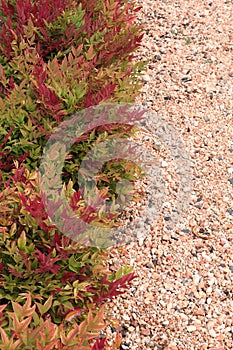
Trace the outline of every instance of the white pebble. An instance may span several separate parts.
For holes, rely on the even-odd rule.
[[[130,317],[127,315],[122,315],[122,318],[127,321],[130,321]]]
[[[212,329],[211,330],[210,328],[209,333],[211,337],[216,337],[216,332]]]
[[[163,167],[167,167],[168,165],[169,164],[165,161],[162,161],[161,166]]]
[[[196,331],[196,326],[192,325],[188,326],[187,325],[187,330],[188,332],[192,332]]]
[[[155,255],[156,255],[157,249],[156,248],[152,248],[151,250],[152,256]]]
[[[215,284],[215,278],[213,278],[208,281],[209,286],[213,286],[211,285]]]
[[[198,285],[201,278],[198,274],[197,274],[193,276],[193,280],[195,285]]]
[[[151,77],[147,74],[143,75],[142,77],[145,82],[149,82],[151,79]]]
[[[163,205],[163,207],[168,208],[172,207],[171,206],[171,203],[169,202],[164,202]]]

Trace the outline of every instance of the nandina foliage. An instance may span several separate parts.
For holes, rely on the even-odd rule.
[[[141,29],[133,24],[135,13],[139,8],[125,0],[34,0],[3,0],[0,4],[0,187],[0,303],[5,306],[0,306],[0,314],[2,321],[0,331],[2,348],[17,349],[33,348],[44,349],[88,349],[99,350],[105,347],[105,339],[98,339],[92,346],[90,341],[94,339],[104,327],[97,317],[101,304],[123,292],[134,276],[129,267],[110,273],[104,265],[109,256],[104,249],[83,247],[66,237],[52,224],[44,207],[39,188],[38,171],[43,150],[49,137],[60,123],[75,113],[85,108],[106,102],[133,102],[140,86],[137,77],[142,65],[134,62],[134,52],[141,42]],[[91,209],[78,206],[82,199],[82,194],[76,182],[76,171],[84,154],[107,136],[112,137],[126,137],[131,135],[132,126],[117,124],[99,127],[84,135],[74,145],[64,166],[63,178],[71,207],[88,221],[87,213]],[[104,197],[114,196],[115,181],[124,178],[124,173],[128,170],[127,180],[135,180],[135,169],[129,164],[114,164],[113,168],[108,165],[99,173],[99,187]],[[82,324],[91,319],[90,310],[94,316],[91,325],[93,332],[87,330],[87,338],[78,335]],[[96,213],[92,213],[92,220],[110,222],[114,217],[106,215],[100,219]],[[64,320],[72,311],[75,315],[75,322],[66,329],[67,325]],[[25,294],[27,298],[25,315],[20,314],[25,300]]]
[[[85,0],[78,2],[69,0],[65,1],[54,0],[32,1],[2,1],[0,7],[0,15],[3,22],[0,31],[0,90],[1,126],[0,131],[1,157],[0,168],[2,181],[6,180],[14,167],[15,159],[32,171],[38,167],[41,154],[49,135],[61,121],[79,110],[104,101],[123,101],[132,102],[138,90],[138,84],[136,78],[139,65],[132,62],[133,57],[132,52],[139,44],[141,35],[137,27],[131,26],[133,6],[118,0],[99,1],[91,0]],[[88,145],[83,145],[83,152],[88,149]]]
[[[105,338],[94,340],[99,333],[105,326],[104,317],[104,312],[103,307],[93,313],[90,309],[85,319],[81,322],[77,322],[76,320],[80,312],[77,310],[68,313],[61,324],[57,325],[52,322],[50,317],[45,318],[43,317],[51,308],[53,298],[51,297],[44,303],[39,303],[39,297],[33,301],[29,293],[20,293],[23,300],[23,304],[16,302],[11,302],[13,311],[10,314],[5,311],[6,305],[0,306],[0,333],[1,337],[0,344],[0,349],[21,350],[29,349],[48,350],[97,350],[110,349],[105,347],[106,342]],[[111,350],[118,349],[119,340],[117,336]],[[93,343],[91,346],[90,341]]]

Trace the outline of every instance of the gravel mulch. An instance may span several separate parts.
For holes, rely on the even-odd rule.
[[[166,219],[162,214],[152,225],[146,235],[118,249],[111,249],[111,268],[114,269],[125,264],[133,265],[137,276],[128,292],[123,296],[114,300],[109,307],[122,326],[123,342],[120,349],[141,350],[153,349],[158,350],[207,350],[233,350],[233,266],[232,245],[233,223],[233,2],[224,0],[207,1],[173,0],[144,0],[139,2],[143,7],[137,18],[145,26],[145,35],[138,59],[150,61],[148,69],[143,76],[144,84],[138,102],[157,113],[173,126],[185,143],[187,152],[192,162],[193,182],[187,209],[180,217],[181,223],[179,229],[166,230]],[[163,161],[163,166],[168,169],[173,167],[172,161],[169,157]],[[172,205],[175,197],[171,197],[164,206]]]

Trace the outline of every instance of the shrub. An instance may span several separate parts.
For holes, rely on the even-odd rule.
[[[0,331],[2,343],[0,349],[28,349],[32,348],[45,349],[90,349],[90,340],[94,339],[103,327],[101,305],[107,300],[123,292],[134,275],[128,267],[111,274],[104,265],[109,256],[104,249],[83,247],[63,235],[51,222],[45,210],[39,189],[38,173],[42,152],[49,137],[60,123],[78,111],[105,102],[133,102],[139,87],[137,77],[142,65],[134,62],[133,53],[140,43],[141,37],[141,30],[133,24],[134,14],[139,8],[122,0],[83,0],[78,2],[71,0],[7,0],[0,3],[0,107],[1,113],[0,136],[0,210],[2,214],[0,218],[0,290],[2,319]],[[86,134],[71,147],[70,155],[64,165],[63,180],[66,185],[66,193],[69,198],[71,207],[79,212],[80,216],[90,215],[89,208],[78,206],[82,201],[82,194],[77,183],[77,170],[83,157],[94,145],[107,137],[128,137],[133,133],[133,126],[117,124],[97,128]],[[123,179],[130,164],[122,162],[107,163],[99,174],[98,186],[107,199],[116,197],[115,188],[116,181]],[[103,349],[105,340],[101,339],[93,343],[93,350]],[[73,314],[76,321],[67,327],[66,322]],[[109,224],[116,216],[107,215],[103,219]],[[127,175],[132,181],[136,179],[134,170]],[[99,220],[95,213],[94,220]],[[82,336],[80,329],[85,330]]]
[[[0,139],[2,159],[0,165],[2,181],[6,181],[14,167],[14,161],[18,159],[19,165],[24,164],[30,170],[37,170],[43,149],[49,136],[60,122],[69,116],[82,109],[106,101],[123,101],[132,102],[138,90],[136,76],[140,65],[132,62],[133,55],[130,53],[138,46],[141,36],[137,27],[129,26],[130,19],[128,13],[133,5],[123,5],[123,1],[114,0],[108,1],[83,0],[78,4],[73,1],[46,0],[42,1],[17,1],[2,1],[0,8],[4,23],[0,31],[0,105],[2,118]],[[81,143],[78,148],[73,147],[73,152],[80,158],[80,148],[84,153],[92,145],[87,143]],[[98,138],[97,132],[92,142]],[[68,165],[65,170],[69,171]]]
[[[87,317],[79,324],[74,321],[79,314],[79,310],[72,311],[66,315],[63,322],[59,325],[54,324],[48,316],[45,321],[43,315],[50,310],[52,303],[52,296],[43,305],[38,302],[32,303],[30,294],[22,293],[22,297],[27,301],[22,305],[16,302],[12,302],[12,306],[13,312],[7,314],[4,310],[6,305],[0,306],[1,320],[0,332],[1,336],[0,349],[21,350],[31,349],[46,350],[54,349],[85,350],[90,350],[89,341],[94,339],[105,326],[103,318],[104,314],[103,308],[96,311],[95,315],[89,310]],[[105,344],[105,338],[96,340],[91,348],[93,350],[101,350]]]
[[[106,301],[122,293],[134,277],[131,268],[122,268],[115,272],[111,272],[105,267],[108,257],[106,250],[97,248],[83,247],[61,234],[49,221],[39,197],[36,193],[38,189],[37,182],[37,172],[31,173],[27,170],[20,169],[14,173],[15,187],[9,187],[3,190],[0,195],[0,208],[3,215],[0,220],[0,270],[1,274],[0,283],[1,287],[0,292],[1,304],[6,304],[5,311],[10,314],[12,310],[12,301],[21,304],[24,298],[21,294],[22,292],[29,293],[36,307],[36,311],[45,322],[48,316],[53,327],[62,324],[67,315],[78,314],[78,324],[84,321],[91,310],[95,313],[98,308]],[[49,305],[49,309],[43,308],[43,304]],[[22,194],[27,192],[27,198]],[[14,322],[12,330],[16,328]],[[7,326],[12,328],[11,323]],[[43,326],[40,332],[43,333]],[[34,328],[33,323],[30,327]],[[4,341],[4,335],[1,340]]]

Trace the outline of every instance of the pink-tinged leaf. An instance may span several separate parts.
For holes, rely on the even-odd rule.
[[[21,340],[17,339],[15,343],[12,337],[9,339],[6,333],[3,328],[0,327],[0,331],[2,342],[4,346],[5,347],[1,349],[17,350],[21,344]]]
[[[30,316],[24,320],[20,322],[19,321],[16,315],[14,313],[13,316],[13,324],[14,330],[16,333],[17,334],[21,334],[19,333],[24,332],[29,325],[32,319],[32,316]]]
[[[85,309],[80,309],[76,308],[76,309],[69,312],[67,314],[65,317],[65,321],[70,322],[77,317],[79,317],[82,313],[84,310]]]
[[[22,272],[18,272],[18,271],[8,266],[8,268],[7,268],[10,273],[12,273],[13,276],[20,278],[22,278],[23,274]]]
[[[30,335],[30,339],[34,340],[38,338],[40,332],[41,335],[42,331],[44,335],[45,330],[49,330],[50,339],[52,339],[52,340],[56,337],[58,330],[58,326],[54,324],[49,319],[42,323],[33,330],[31,330]]]
[[[15,302],[12,301],[12,306],[15,313],[18,317],[19,319],[23,316],[24,312],[24,310],[23,305],[22,307],[19,303]]]
[[[9,339],[6,333],[2,327],[0,327],[0,331],[3,344],[7,344],[9,341]]]
[[[95,54],[94,49],[92,44],[87,51],[86,54],[87,61],[88,60],[90,60],[94,58]]]
[[[0,313],[2,313],[5,308],[6,308],[7,304],[3,304],[5,305],[0,305]]]
[[[68,345],[77,335],[81,334],[78,324],[76,324],[75,322],[74,327],[67,335],[67,337]]]
[[[53,340],[55,341],[49,342],[51,343],[45,346],[38,341],[40,340],[36,340],[36,349],[39,350],[47,350],[60,349],[62,349],[57,347],[59,342],[58,340]]]
[[[19,303],[15,302],[12,302],[12,306],[15,313],[19,319],[19,320],[24,317],[31,316],[35,311],[36,306],[34,304],[31,308],[31,295],[28,293],[22,293],[19,295],[21,295],[26,297],[26,301],[24,305],[22,307]]]

